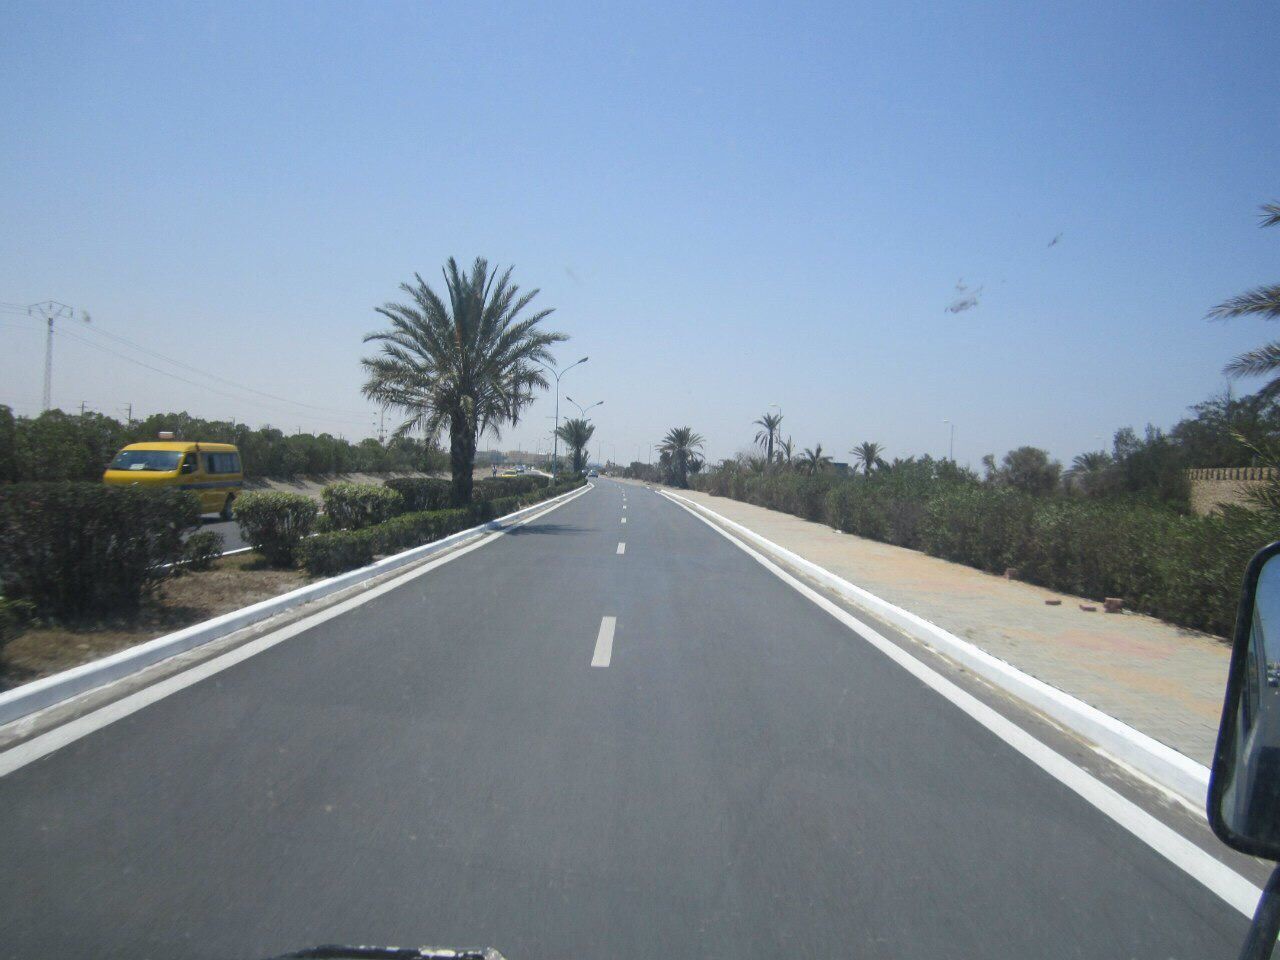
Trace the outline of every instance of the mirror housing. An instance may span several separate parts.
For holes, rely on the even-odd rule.
[[[1211,771],[1207,805],[1208,820],[1215,834],[1228,846],[1247,854],[1280,862],[1280,541],[1260,549],[1247,566],[1237,613],[1224,704]]]

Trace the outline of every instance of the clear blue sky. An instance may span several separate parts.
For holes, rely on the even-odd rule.
[[[235,398],[156,374],[66,338],[58,346],[54,399],[62,407],[185,409],[203,415],[367,436],[372,416],[359,395],[361,335],[379,325],[372,310],[416,270],[433,280],[448,255],[510,263],[572,339],[561,358],[592,357],[563,380],[568,395],[605,402],[595,416],[604,452],[628,460],[672,425],[691,423],[720,458],[748,445],[754,418],[776,403],[796,444],[844,452],[857,440],[879,440],[891,455],[945,451],[947,417],[955,421],[961,461],[1032,442],[1066,459],[1124,425],[1167,424],[1222,385],[1223,361],[1277,333],[1259,321],[1205,322],[1214,302],[1280,276],[1280,230],[1257,229],[1257,205],[1280,196],[1280,4],[1255,3],[874,4],[242,4],[7,3],[0,10],[0,211],[0,303],[58,299],[92,314],[94,325],[256,388],[343,413]],[[30,413],[40,401],[43,339],[33,322],[0,312],[0,400]],[[532,446],[552,410],[543,398],[501,444]],[[982,291],[976,308],[950,314],[958,281]]]

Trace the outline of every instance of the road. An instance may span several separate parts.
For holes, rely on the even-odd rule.
[[[1247,925],[1243,916],[693,516],[649,490],[600,479],[594,489],[540,518],[0,778],[0,957],[251,958],[324,942],[495,946],[511,960],[682,957],[1032,958],[1233,956]]]

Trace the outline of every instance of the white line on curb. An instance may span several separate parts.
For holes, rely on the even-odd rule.
[[[591,667],[606,667],[610,665],[616,621],[616,616],[604,616],[601,622],[591,663]]]
[[[783,569],[754,547],[742,541],[677,498],[667,495],[671,502],[711,528],[778,577],[999,738],[1246,916],[1251,918],[1262,891],[1256,885],[1085,771],[858,619]]]
[[[919,616],[890,603],[743,526],[687,498],[663,492],[670,499],[713,519],[750,543],[810,575],[851,602],[939,651],[1094,743],[1101,752],[1121,764],[1203,819],[1209,776],[1208,768],[1094,707],[1030,675]]]

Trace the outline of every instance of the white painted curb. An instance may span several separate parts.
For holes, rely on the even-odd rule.
[[[91,662],[26,684],[0,694],[0,726],[135,672],[141,669],[296,607],[421,560],[482,532],[502,529],[530,513],[560,504],[593,488],[592,483],[441,539],[385,558],[374,563],[222,615]]]
[[[878,597],[743,526],[687,498],[664,490],[663,494],[710,517],[744,539],[784,560],[871,614],[887,622],[917,640],[927,644],[1094,743],[1099,748],[1203,810],[1207,799],[1209,769],[1157,740],[1078,699],[1022,671],[923,618]]]

